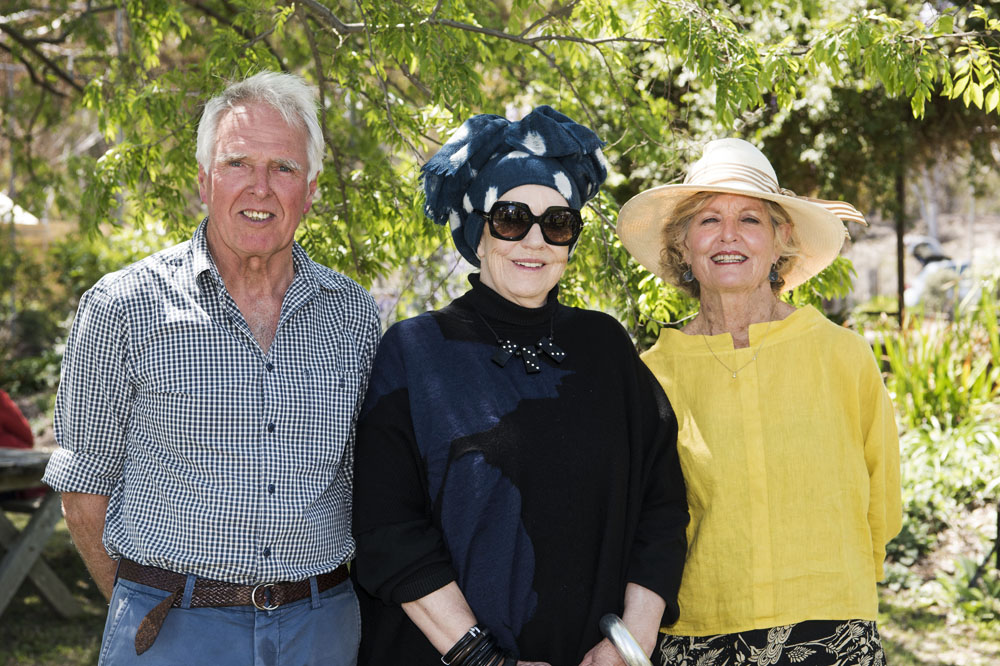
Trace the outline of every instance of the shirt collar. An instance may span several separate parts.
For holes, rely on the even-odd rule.
[[[310,292],[315,292],[321,288],[329,290],[339,290],[344,288],[343,281],[338,274],[331,271],[321,271],[309,258],[306,252],[296,241],[292,244],[292,258],[295,275],[293,282],[301,281]],[[213,280],[217,286],[224,287],[224,283],[208,247],[206,229],[209,217],[205,217],[194,232],[191,245],[195,278],[199,285],[204,286],[204,280]]]
[[[223,281],[208,248],[206,232],[208,217],[206,216],[199,225],[192,236],[191,247],[193,269],[196,281],[200,286],[204,286],[204,280],[208,279],[212,280],[219,286],[223,286]]]

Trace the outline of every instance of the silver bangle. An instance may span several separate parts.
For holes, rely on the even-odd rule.
[[[607,614],[602,617],[599,624],[602,632],[610,641],[628,666],[653,666],[651,661],[628,630],[624,623],[617,615]]]

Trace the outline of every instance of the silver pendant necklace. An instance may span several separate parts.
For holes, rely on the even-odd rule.
[[[770,314],[767,326],[759,344],[751,359],[735,370],[731,368],[717,355],[708,342],[708,335],[702,336],[706,347],[712,355],[727,371],[731,373],[733,379],[737,378],[738,373],[756,361],[759,354],[770,331],[771,324],[772,324],[777,307],[777,303],[775,303]]]

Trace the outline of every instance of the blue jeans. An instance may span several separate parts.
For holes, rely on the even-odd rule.
[[[181,606],[170,610],[152,647],[141,655],[136,655],[134,640],[140,622],[153,607],[168,596],[167,592],[133,582],[119,579],[115,584],[103,638],[99,666],[177,666],[356,666],[360,634],[360,615],[356,596],[349,580],[323,592],[311,596],[270,611],[261,611],[251,607],[189,608],[194,579],[193,575],[189,580]]]

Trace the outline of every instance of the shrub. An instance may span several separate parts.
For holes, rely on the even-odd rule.
[[[991,410],[984,410],[976,417],[951,428],[935,419],[920,428],[904,431],[900,437],[902,490],[904,519],[902,531],[888,547],[891,559],[906,565],[912,564],[936,546],[939,534],[948,524],[948,519],[969,506],[980,506],[993,499],[1000,483],[1000,415]]]
[[[0,387],[16,396],[48,391],[57,386],[61,359],[61,344],[67,334],[79,297],[104,274],[116,270],[169,244],[159,231],[118,228],[105,236],[91,236],[75,233],[46,247],[10,247],[5,237],[0,236],[0,291],[0,321],[7,325],[0,329]]]
[[[959,310],[953,321],[916,316],[908,318],[901,330],[893,330],[888,326],[879,327],[875,351],[888,369],[887,386],[893,395],[902,426],[908,429],[918,429],[934,422],[946,425],[957,425],[1000,398],[1000,336],[995,299],[997,280],[993,277],[978,293],[979,299],[977,307]]]

